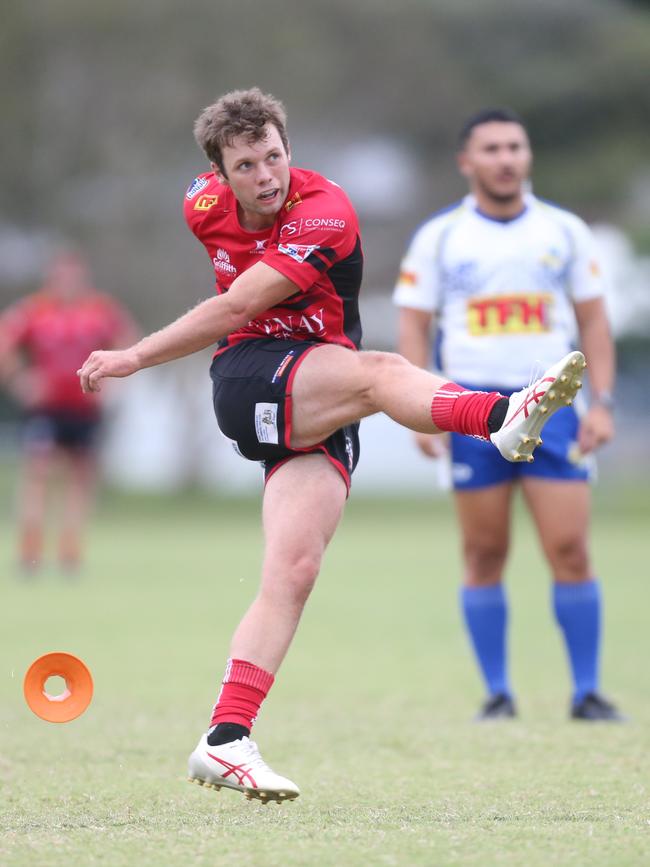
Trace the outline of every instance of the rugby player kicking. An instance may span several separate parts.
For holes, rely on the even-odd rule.
[[[281,801],[299,796],[298,785],[274,772],[263,760],[249,733],[291,642],[326,548],[340,520],[359,453],[358,422],[365,417],[381,411],[410,429],[424,433],[452,430],[488,440],[510,461],[530,461],[543,424],[555,410],[574,399],[585,363],[582,354],[574,351],[551,367],[536,383],[507,399],[498,393],[471,392],[413,365],[397,354],[359,351],[361,340],[358,300],[362,271],[362,251],[356,214],[342,188],[314,172],[291,167],[283,104],[256,88],[227,94],[199,114],[194,133],[212,168],[194,180],[185,195],[185,213],[191,230],[204,245],[215,267],[217,294],[123,352],[93,352],[79,371],[83,391],[96,391],[105,377],[122,377],[218,344],[211,368],[215,412],[219,426],[244,457],[264,464],[263,522],[265,543],[260,590],[235,631],[223,680],[208,729],[189,759],[189,777],[202,784],[236,789],[253,798]]]

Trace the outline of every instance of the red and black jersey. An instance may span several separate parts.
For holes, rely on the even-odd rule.
[[[220,344],[220,351],[245,339],[269,337],[327,342],[359,349],[361,340],[358,300],[363,261],[357,216],[346,194],[339,186],[313,171],[291,168],[288,196],[273,225],[261,231],[248,231],[241,227],[238,217],[236,199],[229,186],[221,184],[213,173],[207,173],[196,178],[186,192],[184,207],[188,226],[209,252],[215,272],[217,294],[226,292],[238,275],[259,261],[263,261],[296,284],[298,290],[281,304],[263,312],[244,327],[228,335]]]
[[[95,393],[83,394],[76,373],[91,352],[99,347],[110,349],[131,326],[130,317],[113,298],[93,290],[89,291],[72,303],[65,303],[47,291],[37,292],[22,299],[7,309],[0,318],[0,330],[7,345],[20,351],[25,355],[25,363],[37,376],[41,393],[33,408],[46,411],[70,411],[91,416],[97,413],[100,396]]]

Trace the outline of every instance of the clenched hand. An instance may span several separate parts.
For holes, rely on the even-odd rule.
[[[101,391],[101,380],[108,377],[122,378],[131,375],[140,369],[134,348],[111,351],[94,351],[86,360],[77,373],[80,379],[81,388],[84,393]]]
[[[588,454],[611,440],[614,435],[614,421],[611,411],[607,408],[598,404],[594,404],[581,420],[578,436],[578,444],[582,454]]]

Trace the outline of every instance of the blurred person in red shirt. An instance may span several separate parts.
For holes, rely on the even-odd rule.
[[[0,378],[24,412],[23,453],[18,512],[19,564],[24,573],[34,573],[42,562],[47,490],[55,470],[61,474],[59,516],[61,521],[58,552],[59,563],[65,571],[76,571],[81,560],[82,532],[95,485],[97,458],[97,442],[102,410],[99,395],[80,393],[76,370],[93,347],[116,348],[131,343],[137,336],[137,330],[129,314],[112,298],[94,288],[87,263],[78,252],[68,249],[55,255],[49,265],[44,284],[38,291],[18,300],[0,315]]]

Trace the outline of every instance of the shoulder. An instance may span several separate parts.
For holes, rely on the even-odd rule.
[[[590,235],[591,231],[586,223],[580,216],[557,203],[537,196],[530,195],[527,199],[534,210],[545,218],[555,223],[565,231],[575,236],[581,236]]]
[[[37,291],[17,299],[6,308],[4,312],[13,315],[20,315],[26,317],[31,317],[36,315],[52,306],[52,302],[47,293],[41,291]]]
[[[283,215],[291,213],[297,217],[299,209],[305,212],[319,206],[334,210],[347,211],[354,215],[354,209],[350,200],[343,188],[333,181],[314,171],[296,168],[292,168],[289,194],[282,210]]]
[[[443,234],[459,222],[469,211],[469,198],[465,197],[435,212],[420,223],[411,236],[410,246],[423,246],[436,245]]]
[[[185,218],[188,224],[193,231],[199,227],[206,218],[231,210],[229,206],[229,188],[220,182],[212,171],[198,175],[191,183],[184,194],[183,206]]]
[[[0,312],[0,327],[5,331],[12,331],[17,334],[28,330],[34,322],[38,320],[41,312],[47,309],[47,299],[43,293],[36,292],[16,300]]]

